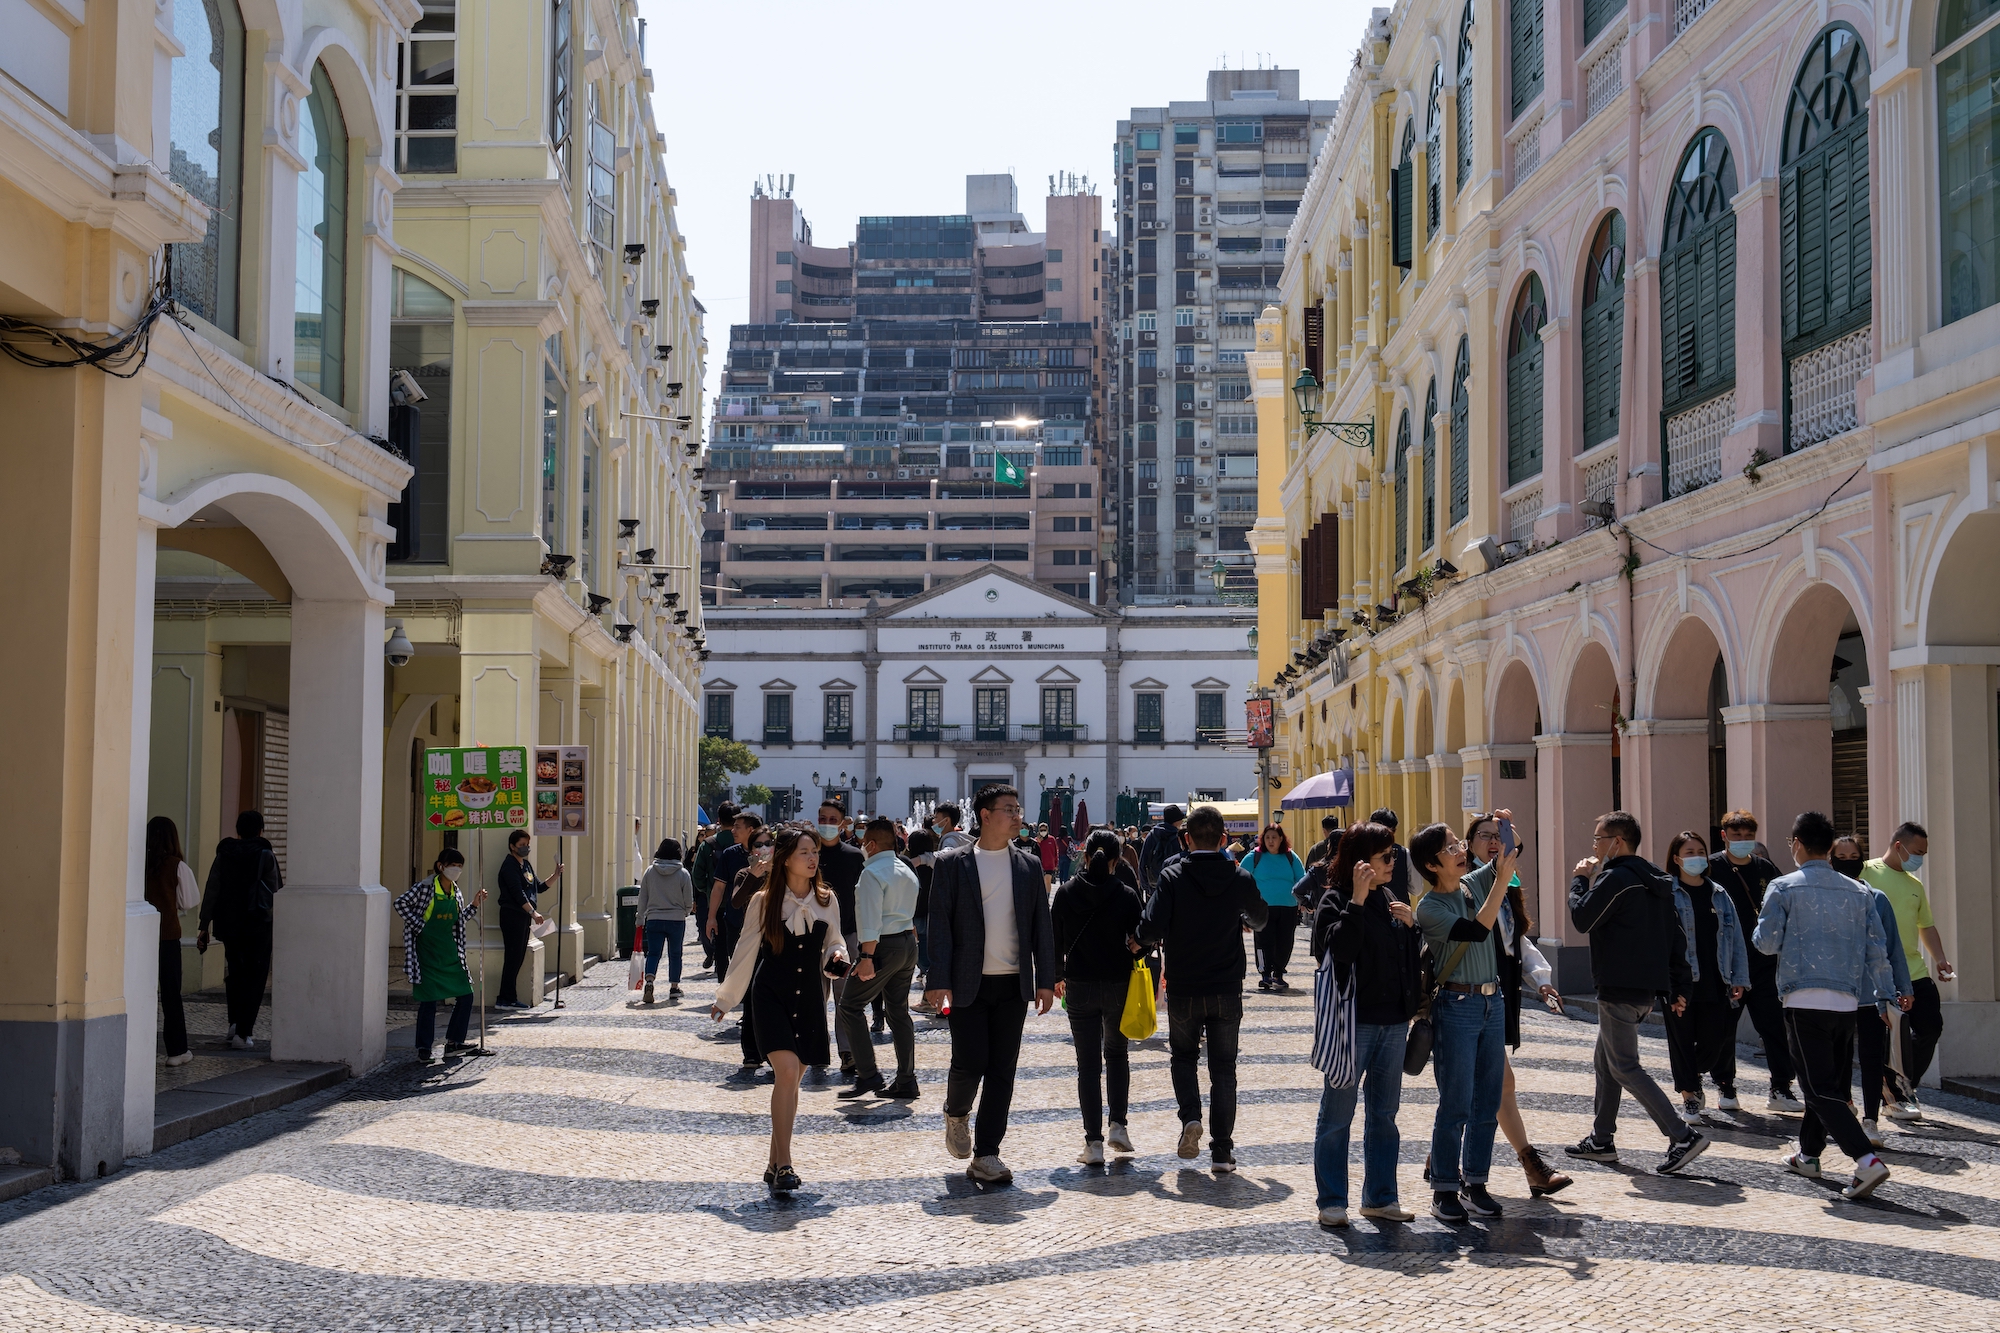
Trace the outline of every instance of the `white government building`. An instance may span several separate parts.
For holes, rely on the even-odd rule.
[[[1254,607],[1095,607],[999,568],[989,567],[888,606],[817,610],[712,608],[705,615],[711,653],[703,678],[706,733],[745,741],[761,759],[756,771],[735,781],[771,788],[773,813],[815,806],[824,791],[847,791],[849,810],[902,817],[917,805],[965,797],[996,779],[1018,786],[1033,811],[1043,790],[1065,786],[1086,802],[1093,823],[1111,820],[1119,794],[1156,801],[1253,799],[1257,792],[1253,757],[1241,747],[1245,697],[1255,675]]]

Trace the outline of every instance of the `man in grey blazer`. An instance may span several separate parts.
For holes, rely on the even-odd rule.
[[[997,1154],[1006,1130],[1028,1004],[1032,997],[1041,1015],[1052,1007],[1057,971],[1049,903],[1040,860],[1012,844],[1023,823],[1022,801],[1015,787],[995,784],[980,791],[972,802],[979,832],[975,845],[938,854],[930,894],[928,1003],[947,1009],[953,1047],[944,1106],[946,1149],[955,1159],[971,1159],[967,1176],[983,1184],[1002,1185],[1013,1177]],[[976,1124],[968,1125],[976,1094],[979,1102]]]

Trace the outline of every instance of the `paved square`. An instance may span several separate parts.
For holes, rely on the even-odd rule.
[[[690,981],[684,1005],[636,1007],[616,963],[593,971],[559,1015],[546,1007],[490,1029],[494,1057],[423,1072],[407,1058],[357,1083],[169,1149],[105,1181],[50,1190],[0,1207],[0,1330],[148,1333],[172,1329],[603,1330],[728,1327],[901,1329],[1731,1329],[1989,1328],[2000,1320],[2000,1126],[1956,1099],[1934,1098],[1926,1122],[1891,1137],[1892,1180],[1872,1203],[1841,1201],[1836,1186],[1782,1175],[1773,1164],[1797,1118],[1714,1114],[1716,1144],[1685,1178],[1652,1176],[1662,1141],[1628,1101],[1617,1167],[1567,1161],[1558,1150],[1589,1127],[1591,1026],[1531,1012],[1514,1062],[1531,1135],[1578,1183],[1556,1198],[1533,1202],[1503,1140],[1493,1173],[1505,1220],[1450,1229],[1430,1220],[1327,1232],[1316,1225],[1310,1151],[1319,1080],[1308,1065],[1310,993],[1246,996],[1238,1176],[1217,1178],[1172,1154],[1177,1126],[1162,1039],[1135,1051],[1131,1129],[1140,1154],[1106,1169],[1081,1167],[1072,1053],[1061,1011],[1030,1021],[1006,1155],[1016,1184],[985,1193],[943,1152],[940,1106],[948,1043],[942,1024],[920,1023],[921,1101],[837,1103],[838,1081],[806,1085],[794,1158],[806,1187],[788,1203],[763,1190],[768,1083],[735,1083],[736,1041],[705,1016],[712,981]],[[1428,1202],[1419,1178],[1436,1096],[1428,1073],[1405,1084],[1402,1201],[1420,1212]],[[1761,1108],[1767,1089],[1756,1066],[1744,1068],[1744,1105]],[[1646,1042],[1648,1066],[1665,1077],[1664,1045]]]

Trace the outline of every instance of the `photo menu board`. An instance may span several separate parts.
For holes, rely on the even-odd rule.
[[[589,834],[591,767],[588,746],[539,746],[534,748],[532,832],[537,836],[580,836]]]
[[[426,749],[423,760],[423,817],[428,826],[439,829],[524,828],[529,824],[526,773],[526,747],[511,747]]]

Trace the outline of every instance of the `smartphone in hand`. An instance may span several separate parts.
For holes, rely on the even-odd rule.
[[[1502,818],[1499,822],[1499,835],[1502,855],[1512,855],[1516,849],[1517,843],[1515,829],[1510,819]]]
[[[850,971],[850,964],[844,959],[836,957],[828,960],[823,971],[830,977],[837,978],[843,977]]]

